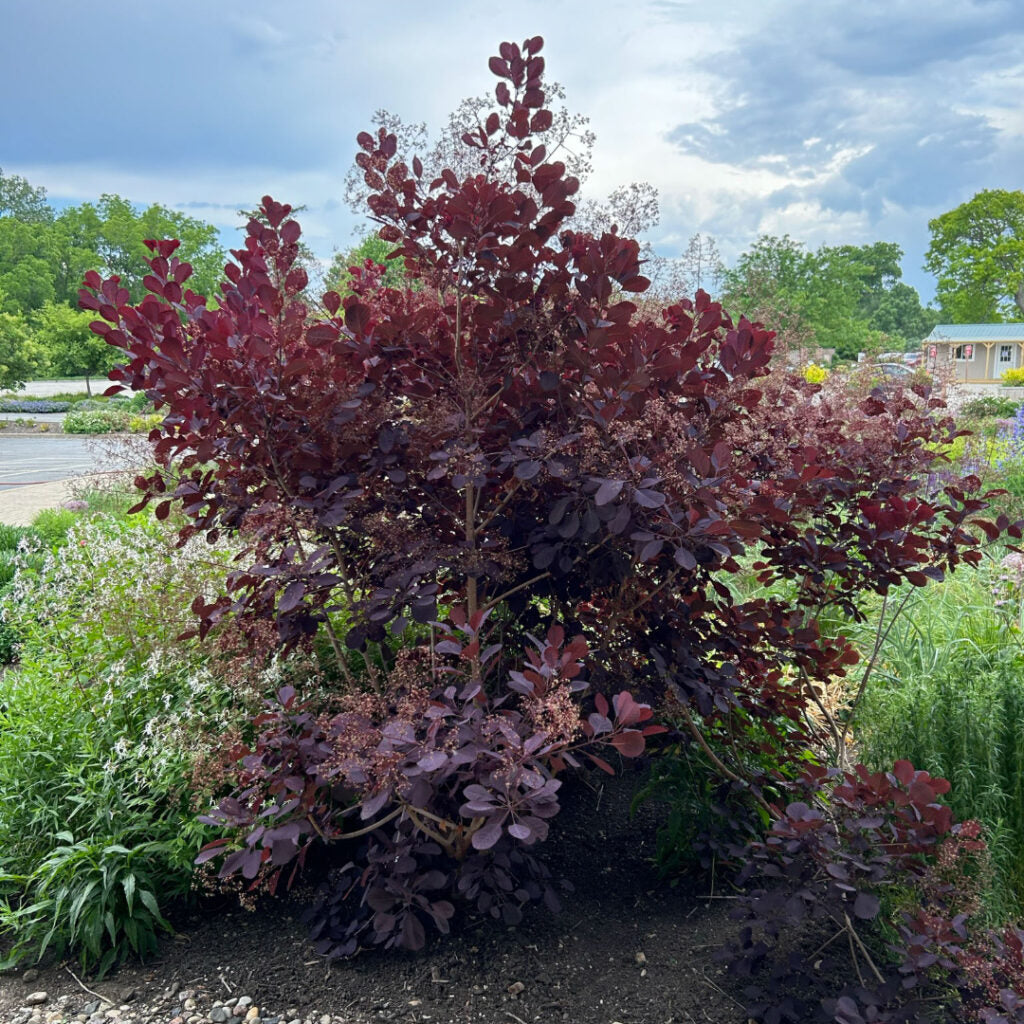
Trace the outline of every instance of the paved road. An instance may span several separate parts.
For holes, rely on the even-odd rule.
[[[33,413],[23,412],[21,413],[0,413],[0,420],[4,421],[13,422],[19,420],[36,422],[63,423],[65,413]]]
[[[15,398],[49,398],[56,394],[71,393],[86,393],[86,387],[84,378],[77,379],[64,379],[28,382],[24,388],[13,394]],[[89,380],[93,395],[102,393],[111,382],[104,377]]]
[[[66,479],[86,473],[94,473],[111,469],[109,457],[97,449],[94,439],[72,436],[54,436],[40,435],[6,436],[0,433],[0,494],[6,488]]]

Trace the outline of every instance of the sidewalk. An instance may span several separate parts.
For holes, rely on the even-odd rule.
[[[67,393],[86,394],[86,386],[84,378],[73,379],[65,378],[40,381],[32,381],[27,383],[24,388],[13,393],[13,397],[17,399],[30,398],[49,398],[56,394]],[[90,379],[91,388],[93,395],[101,394],[112,383],[103,375],[98,378]]]
[[[81,476],[67,479],[38,484],[0,488],[0,523],[17,526],[29,526],[36,514],[44,509],[55,507],[73,498],[73,489],[82,483],[89,480],[90,476]],[[103,478],[100,474],[97,479]]]

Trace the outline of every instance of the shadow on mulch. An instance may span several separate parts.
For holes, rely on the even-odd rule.
[[[118,1001],[134,988],[138,1002],[149,1002],[173,985],[196,990],[199,1006],[245,994],[271,1014],[294,1008],[303,1016],[333,1012],[356,1024],[373,1022],[525,1024],[566,1021],[576,1024],[745,1024],[747,1017],[712,956],[736,928],[728,918],[729,901],[704,899],[707,881],[683,878],[675,888],[659,879],[651,864],[658,821],[657,808],[645,808],[632,820],[628,808],[637,776],[629,771],[617,780],[593,774],[565,785],[564,812],[555,821],[544,853],[556,876],[567,877],[575,887],[558,916],[537,907],[514,929],[489,921],[474,922],[452,937],[436,939],[420,954],[368,952],[351,961],[330,963],[315,955],[299,918],[303,908],[299,896],[263,902],[254,913],[239,910],[199,913],[178,922],[179,934],[163,946],[158,962],[128,966],[91,988]],[[87,998],[62,965],[50,965],[31,984],[55,997],[68,992],[83,1001]],[[23,999],[27,989],[17,973],[0,977],[0,1019]]]

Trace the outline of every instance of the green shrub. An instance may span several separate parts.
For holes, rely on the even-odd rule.
[[[83,391],[81,392],[75,392],[59,393],[51,396],[50,401],[59,402],[66,402],[74,405],[84,401],[88,401],[93,397]]]
[[[968,418],[979,419],[992,417],[997,418],[1009,418],[1015,416],[1020,404],[1019,400],[991,395],[987,395],[972,399],[964,404],[960,410],[960,415]]]
[[[171,929],[161,912],[156,894],[166,879],[151,871],[152,865],[172,853],[171,843],[142,839],[133,846],[125,846],[126,836],[102,837],[76,842],[71,832],[58,832],[55,837],[65,843],[48,854],[30,876],[9,878],[34,894],[33,900],[14,909],[8,902],[0,906],[0,924],[33,942],[37,958],[50,949],[59,956],[69,947],[77,949],[81,966],[102,976],[114,963],[123,960],[129,950],[142,958],[156,952],[158,931]],[[18,945],[0,966],[16,964],[24,946]],[[0,874],[0,885],[9,880]]]
[[[31,528],[0,524],[0,598],[8,590],[20,567],[32,560],[30,548],[38,549],[39,545],[38,535]],[[15,658],[18,640],[18,633],[0,614],[0,667],[10,664]]]
[[[78,516],[73,510],[65,508],[56,508],[41,510],[33,520],[32,528],[33,532],[43,546],[47,548],[52,548],[62,545],[66,542],[68,533],[78,520]]]
[[[156,413],[152,413],[144,415],[134,415],[129,418],[128,423],[128,429],[133,433],[147,433],[156,427],[160,426],[163,420],[162,414]]]
[[[162,422],[162,415],[153,413],[151,404],[142,393],[129,399],[92,400],[79,403],[67,413],[64,419],[64,432],[74,434],[98,434],[120,432],[145,432]]]
[[[16,551],[19,544],[24,537],[30,533],[29,528],[16,526],[0,523],[0,552],[11,552]]]
[[[994,915],[1024,903],[1024,702],[1024,646],[1021,642],[1022,573],[1010,564],[962,574],[914,595],[881,649],[879,662],[857,713],[856,730],[865,763],[880,769],[899,757],[952,782],[948,800],[957,818],[979,818],[988,829],[1000,878],[988,896]]]
[[[128,431],[132,413],[125,407],[85,407],[90,403],[81,403],[65,415],[64,422],[64,432],[72,434],[98,434],[118,432]]]
[[[770,824],[766,814],[743,786],[736,786],[723,779],[715,763],[679,721],[676,733],[680,739],[652,751],[648,781],[632,801],[633,813],[646,800],[664,805],[668,813],[658,832],[654,861],[661,875],[678,882],[677,876],[707,863],[710,837],[740,845],[752,837],[743,829],[759,819],[764,828]],[[749,740],[742,767],[746,778],[758,780],[769,800],[784,798],[781,790],[774,789],[770,780],[795,777],[792,761],[787,762],[776,735],[741,710],[736,710],[713,725],[704,724],[704,739],[716,759],[730,758],[735,735],[740,732]],[[787,732],[787,722],[775,721],[772,729]]]
[[[65,544],[50,551],[39,567],[20,572],[0,603],[0,615],[20,638],[20,663],[0,678],[0,928],[12,942],[14,960],[50,949],[73,949],[86,969],[105,969],[131,952],[145,954],[153,948],[167,902],[187,893],[204,828],[195,821],[195,800],[205,803],[216,789],[216,778],[194,787],[192,777],[198,759],[256,712],[264,689],[256,675],[248,688],[226,682],[220,665],[209,665],[196,643],[175,640],[192,621],[189,605],[197,587],[219,587],[233,551],[198,541],[178,550],[154,518],[139,515],[121,523],[100,517],[75,523]]]
[[[0,549],[0,592],[6,589],[7,585],[12,581],[16,572],[17,565],[16,561],[17,553],[13,551],[5,550]]]
[[[84,514],[88,516],[98,515],[113,519],[122,519],[126,517],[127,510],[138,502],[138,493],[129,475],[114,474],[101,480],[92,480],[72,487],[73,499],[85,505]],[[142,519],[148,518],[148,512],[138,513]]]

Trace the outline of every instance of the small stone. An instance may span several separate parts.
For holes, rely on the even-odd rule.
[[[331,1024],[332,1019],[330,1014],[323,1014],[319,1019],[319,1024]]]
[[[30,993],[26,996],[24,1000],[25,1005],[32,1006],[44,1004],[49,1001],[49,996],[47,992],[41,990]]]
[[[185,1010],[191,1011],[197,1009],[197,1004],[194,998],[189,997],[184,1000],[183,1006]]]
[[[39,970],[34,968],[30,968],[23,973],[22,978],[23,983],[27,984],[31,984],[39,978],[40,974]]]
[[[525,984],[519,981],[517,981],[509,985],[507,990],[510,995],[514,997],[522,993],[525,989]]]
[[[222,1005],[211,1008],[208,1015],[210,1021],[216,1024],[223,1024],[229,1020],[232,1015],[230,1009]]]
[[[645,955],[641,950],[635,954],[635,961],[638,966],[644,967],[647,963],[647,959]]]
[[[253,1002],[252,997],[243,995],[235,1000],[235,1005],[241,1008],[247,1008],[251,1006]]]
[[[412,1007],[417,1007],[422,1005],[422,1000],[418,999],[412,999],[408,1001],[408,1005]]]
[[[246,1014],[245,1019],[250,1021],[255,1019],[259,1017],[259,1008],[256,1006],[251,1006]]]
[[[88,1016],[96,1012],[100,1006],[100,1001],[98,1000],[89,1001],[83,1008],[81,1012]]]

